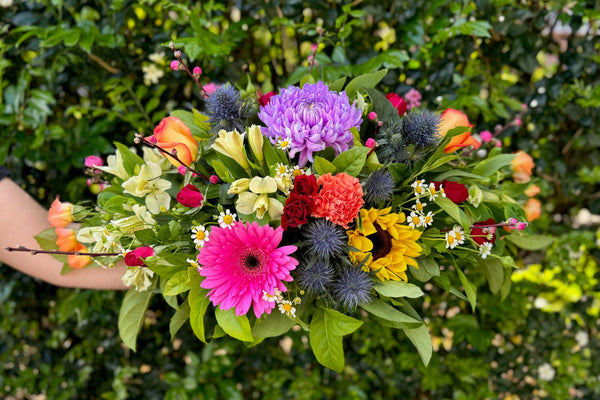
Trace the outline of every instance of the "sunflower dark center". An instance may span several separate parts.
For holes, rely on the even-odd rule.
[[[386,230],[382,230],[377,224],[376,227],[376,232],[366,237],[373,243],[372,257],[374,261],[380,258],[384,257],[388,255],[392,248],[392,237]]]

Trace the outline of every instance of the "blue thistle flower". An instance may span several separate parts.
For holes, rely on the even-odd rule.
[[[346,266],[341,269],[336,281],[333,285],[333,293],[335,300],[349,310],[354,310],[359,304],[369,302],[372,295],[373,282],[369,274],[358,267],[354,266]]]
[[[245,132],[244,124],[248,118],[248,108],[242,99],[239,93],[231,84],[227,83],[217,88],[206,100],[210,126],[213,133],[217,132],[222,129],[229,131],[236,130],[240,132]]]
[[[428,110],[420,110],[414,109],[404,116],[402,122],[402,136],[406,145],[414,144],[416,148],[425,148],[437,144],[440,138],[438,133],[439,129],[440,117],[436,114]]]
[[[348,241],[348,237],[345,231],[342,227],[331,222],[323,218],[319,218],[306,224],[303,234],[307,242],[307,251],[321,259],[326,260],[334,256],[343,254]]]
[[[370,175],[363,184],[364,196],[365,201],[371,205],[377,205],[383,202],[385,202],[391,199],[395,185],[394,179],[390,171],[385,168],[380,168]]]
[[[299,287],[307,291],[308,293],[318,295],[325,293],[333,278],[334,274],[334,270],[328,262],[321,260],[317,260],[315,261],[311,261],[307,264],[303,264],[296,270],[297,278],[297,282]]]

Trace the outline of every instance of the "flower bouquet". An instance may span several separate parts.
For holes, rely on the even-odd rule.
[[[298,84],[264,96],[250,85],[242,90],[227,83],[211,91],[200,84],[200,68],[190,70],[177,53],[178,61],[170,67],[187,71],[198,85],[205,104],[202,110],[176,111],[159,122],[152,134],[136,134],[136,149],[116,142],[116,153],[108,157],[106,166],[98,156],[85,160],[92,180],[101,190],[93,207],[54,201],[49,214],[54,228],[38,235],[40,245],[65,261],[66,268],[81,268],[93,265],[111,269],[121,259],[128,267],[122,281],[131,286],[122,303],[118,326],[123,342],[133,350],[151,298],[159,293],[173,309],[169,330],[172,338],[187,321],[201,342],[227,335],[251,345],[271,337],[281,336],[294,327],[307,331],[315,358],[326,367],[339,371],[345,366],[342,339],[367,322],[403,330],[427,365],[433,351],[426,325],[411,304],[424,295],[424,284],[429,281],[476,307],[477,287],[467,275],[484,276],[491,291],[506,296],[518,246],[532,239],[521,203],[525,185],[508,182],[514,154],[502,154],[499,147],[477,141],[465,113],[450,108],[440,114],[409,104],[397,94],[386,95],[375,89],[387,71],[382,70],[353,78],[322,83],[309,74]],[[77,230],[67,227],[72,220],[81,223]]]

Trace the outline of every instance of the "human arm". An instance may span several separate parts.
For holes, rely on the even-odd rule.
[[[19,245],[33,249],[39,248],[34,236],[51,226],[47,218],[47,211],[9,178],[0,180],[0,261],[26,274],[40,279],[56,286],[91,289],[113,289],[124,290],[128,288],[120,281],[127,267],[121,260],[113,269],[95,268],[73,269],[67,273],[61,275],[63,264],[49,255],[45,254],[32,255],[26,252],[9,252],[3,247],[8,246],[15,247]]]

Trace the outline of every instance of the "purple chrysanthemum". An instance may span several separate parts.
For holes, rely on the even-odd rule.
[[[200,251],[197,259],[202,266],[200,273],[205,278],[200,286],[210,290],[208,294],[213,304],[224,310],[234,307],[236,316],[245,315],[252,305],[257,319],[265,312],[270,313],[276,304],[264,298],[265,293],[274,297],[276,289],[284,293],[286,289],[282,281],[292,282],[290,271],[295,269],[298,261],[289,255],[296,250],[296,246],[287,246],[277,247],[281,242],[283,231],[281,227],[274,229],[267,225],[262,227],[255,222],[251,223],[236,222],[231,228],[212,227],[209,240]]]
[[[309,161],[314,161],[312,154],[331,146],[337,154],[349,149],[353,143],[353,136],[349,129],[359,127],[362,121],[362,112],[351,104],[345,92],[338,93],[329,90],[325,84],[319,82],[315,84],[307,84],[302,88],[292,86],[281,90],[280,94],[272,97],[267,105],[261,108],[258,116],[266,126],[262,131],[274,143],[280,140],[289,142],[290,158],[299,153],[299,166],[304,166]]]

